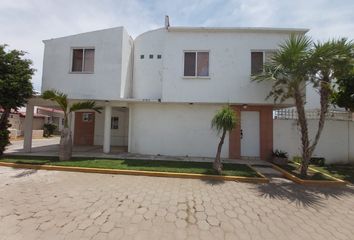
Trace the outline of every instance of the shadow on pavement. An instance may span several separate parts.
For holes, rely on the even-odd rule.
[[[19,173],[12,177],[16,178],[19,178],[28,176],[33,174],[37,172],[37,170],[33,169],[29,169],[31,170],[25,170],[20,173]]]
[[[342,197],[349,196],[354,196],[354,189],[348,186],[338,187],[313,187],[297,185],[296,183],[282,182],[280,183],[273,183],[258,185],[254,188],[259,192],[262,197],[266,198],[283,200],[287,200],[301,206],[315,208],[319,208],[324,206],[323,200],[327,199],[331,197],[338,199]]]
[[[226,182],[222,180],[217,180],[203,179],[199,179],[202,181],[207,184],[215,186],[224,184]]]

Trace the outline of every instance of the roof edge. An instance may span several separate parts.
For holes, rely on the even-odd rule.
[[[48,41],[54,40],[66,38],[76,36],[92,33],[104,31],[118,29],[122,29],[127,32],[124,26],[117,26],[119,27],[114,27],[102,29],[90,31],[84,32],[79,33],[65,36],[53,38],[42,40],[43,43],[50,42]],[[130,36],[129,33],[128,35]]]
[[[169,26],[168,31],[173,32],[261,32],[282,33],[301,33],[305,34],[310,30],[306,28],[282,28],[260,27],[187,27],[177,26],[175,27],[170,27]]]

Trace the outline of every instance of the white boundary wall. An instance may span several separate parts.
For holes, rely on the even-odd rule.
[[[323,157],[326,159],[326,163],[347,163],[349,162],[354,163],[354,121],[327,120],[324,127],[321,137],[313,155],[315,157]],[[288,152],[290,159],[294,156],[301,156],[301,148],[300,133],[297,124],[297,120],[274,119],[273,144],[274,148]],[[318,120],[308,120],[309,131],[310,133],[310,138],[313,138],[317,130]]]

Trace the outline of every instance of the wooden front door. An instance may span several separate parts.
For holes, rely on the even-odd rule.
[[[93,112],[76,112],[75,115],[74,145],[93,145],[94,143],[94,133],[95,117],[95,113]]]

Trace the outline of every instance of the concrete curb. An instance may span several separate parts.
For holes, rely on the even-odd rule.
[[[254,183],[269,183],[269,180],[260,173],[248,165],[262,177],[253,177],[231,176],[227,176],[211,175],[201,174],[181,173],[149,171],[127,170],[114,169],[94,168],[73,167],[61,166],[43,165],[11,163],[5,162],[0,162],[0,166],[10,167],[15,168],[24,168],[42,170],[68,171],[71,172],[94,173],[107,174],[114,174],[133,175],[140,176],[163,177],[179,178],[194,179],[213,180],[226,181],[232,181]]]
[[[275,169],[282,173],[284,177],[294,182],[302,185],[311,186],[318,186],[329,187],[344,186],[348,183],[344,181],[334,177],[327,174],[324,174],[324,175],[333,179],[333,181],[329,180],[304,180],[299,178],[285,170],[272,163],[271,163],[274,169]],[[314,170],[310,168],[310,170],[312,170],[313,171]],[[316,171],[314,172],[318,172],[320,171]]]

